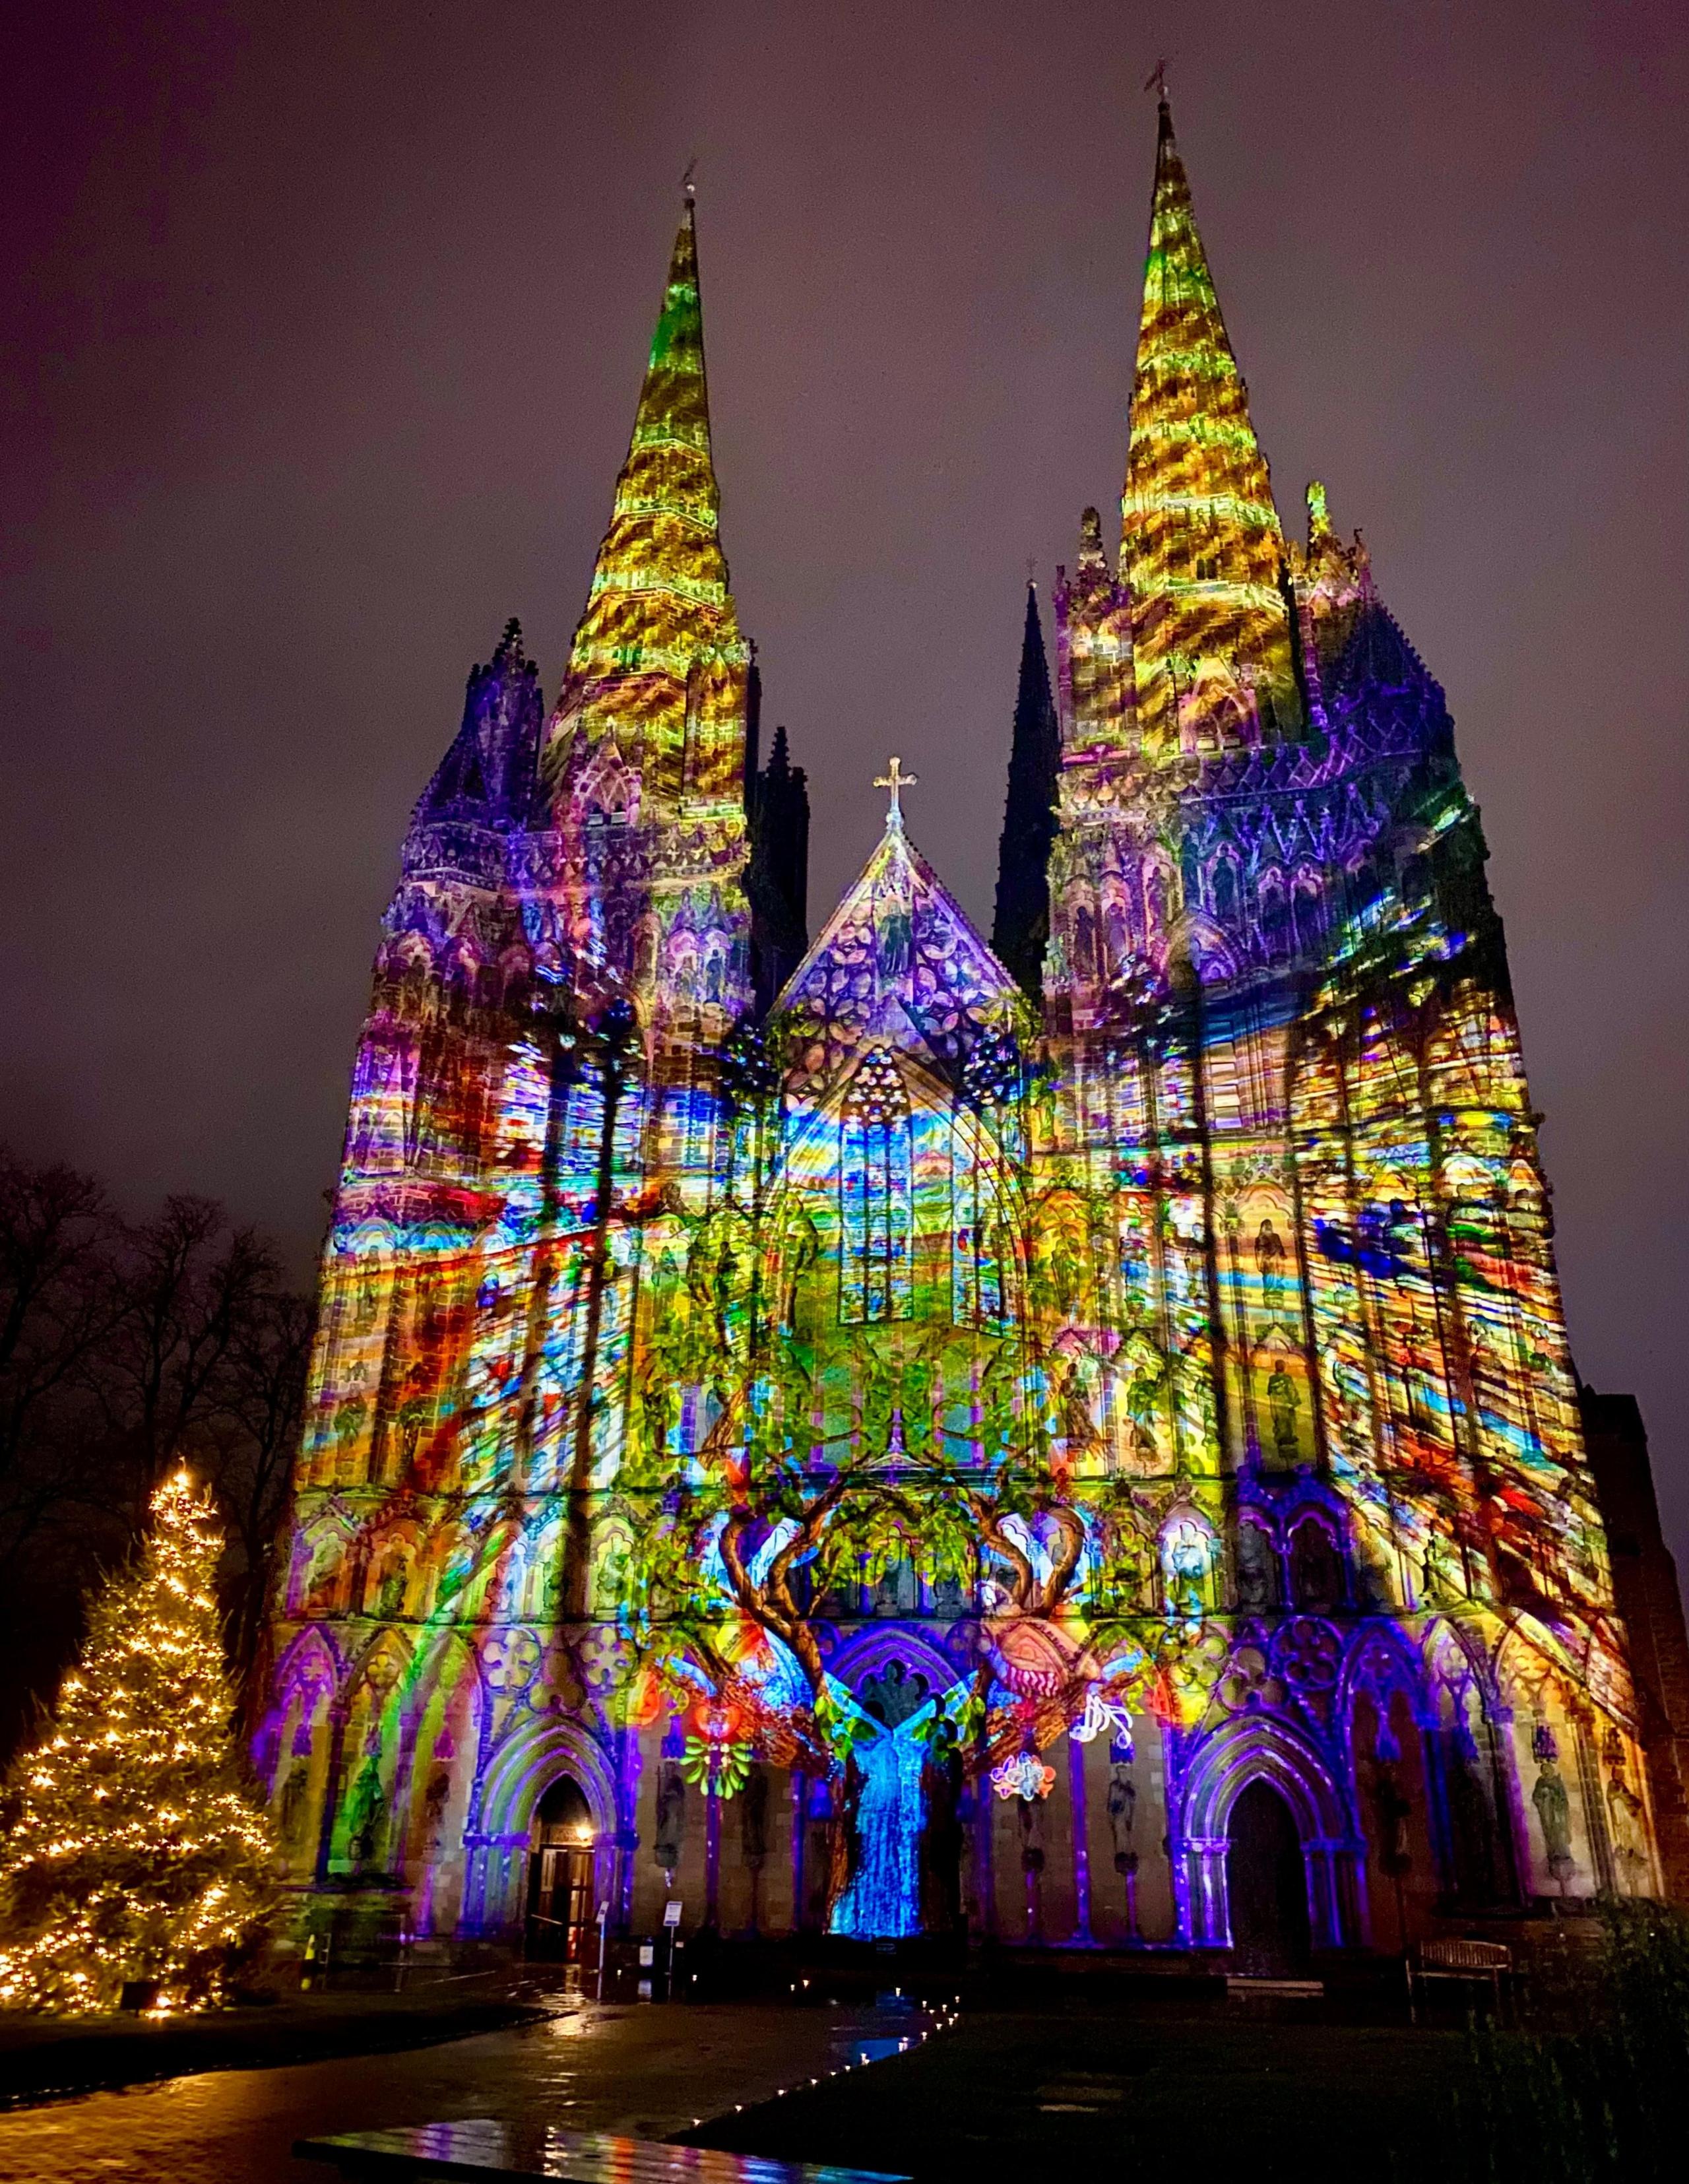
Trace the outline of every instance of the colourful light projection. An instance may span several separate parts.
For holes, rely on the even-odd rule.
[[[739,632],[719,537],[719,497],[711,457],[694,223],[690,202],[677,238],[627,456],[617,482],[611,521],[600,546],[585,612],[577,627],[542,765],[548,778],[590,800],[601,744],[613,745],[617,786],[637,777],[641,798],[690,805],[728,801],[739,794],[748,649]]]
[[[592,1814],[597,1888],[618,1926],[655,1925],[665,1897],[722,1928],[893,1937],[971,1928],[1040,1941],[1258,1948],[1242,1790],[1264,1785],[1295,1822],[1313,1946],[1393,1946],[1455,1910],[1655,1885],[1634,1705],[1586,1470],[1503,949],[1442,698],[1312,490],[1306,549],[1283,543],[1163,109],[1118,577],[1092,519],[1056,598],[1062,766],[1039,1014],[908,839],[895,760],[884,837],[761,1025],[747,1017],[742,647],[716,538],[691,214],[682,228],[628,462],[549,738],[517,631],[471,678],[463,731],[415,816],[356,1074],[260,1758],[297,1879],[317,1906],[403,1892],[420,1930],[520,1931],[540,1795],[566,1774]]]
[[[1130,598],[1132,642],[1142,733],[1151,754],[1232,749],[1274,739],[1297,728],[1303,713],[1293,671],[1283,576],[1286,554],[1263,458],[1249,416],[1246,393],[1226,334],[1165,99],[1159,108],[1158,148],[1123,506],[1122,577]]]

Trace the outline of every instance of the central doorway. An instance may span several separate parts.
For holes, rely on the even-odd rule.
[[[594,1919],[594,1832],[586,1797],[573,1779],[565,1775],[549,1786],[536,1811],[532,1837],[526,1938],[527,1954],[533,1958],[571,1963],[582,1962],[588,1953]]]
[[[1286,1802],[1263,1780],[1249,1782],[1237,1798],[1231,1814],[1227,1868],[1229,1914],[1236,1970],[1253,1977],[1294,1977],[1307,1974],[1311,1950],[1305,1863],[1295,1820]]]

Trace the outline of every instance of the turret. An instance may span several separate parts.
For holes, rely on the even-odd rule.
[[[508,622],[489,662],[472,667],[468,678],[462,722],[457,735],[415,808],[406,850],[406,870],[427,853],[424,838],[428,830],[462,825],[507,833],[521,829],[529,820],[543,706],[538,667],[525,655],[521,623],[513,618]]]

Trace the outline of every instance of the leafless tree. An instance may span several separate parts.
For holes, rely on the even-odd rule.
[[[0,1146],[0,1634],[13,1674],[0,1684],[0,1749],[17,1737],[35,1700],[48,1695],[78,1630],[81,1596],[98,1570],[128,1552],[151,1490],[168,1464],[183,1461],[215,1489],[231,1540],[225,1574],[232,1663],[244,1674],[255,1659],[277,1523],[302,1407],[311,1315],[308,1301],[287,1291],[274,1249],[210,1200],[175,1195],[148,1219],[123,1221],[98,1179],[64,1166],[31,1163]]]

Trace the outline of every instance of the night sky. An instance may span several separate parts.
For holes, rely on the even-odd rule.
[[[56,0],[8,10],[0,56],[0,705],[6,916],[0,933],[0,1137],[102,1171],[137,1208],[170,1188],[209,1191],[285,1240],[303,1277],[320,1234],[375,938],[410,807],[458,723],[464,675],[516,613],[553,694],[627,439],[688,161],[694,153],[715,441],[737,603],[815,799],[812,925],[868,855],[884,800],[868,783],[892,749],[918,772],[911,833],[988,927],[1028,559],[1046,586],[1091,501],[1113,537],[1155,131],[1143,79],[1163,53],[1201,222],[1288,527],[1318,476],[1340,529],[1364,528],[1383,593],[1450,696],[1468,779],[1483,808],[1556,1203],[1574,1348],[1586,1379],[1642,1396],[1675,1545],[1689,1558],[1689,1468],[1674,1373],[1689,1344],[1686,844],[1689,777],[1689,11],[1680,3],[1213,4],[560,5],[516,0],[104,7]]]

